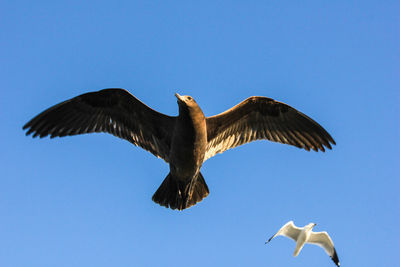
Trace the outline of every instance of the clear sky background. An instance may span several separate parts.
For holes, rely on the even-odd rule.
[[[119,1],[14,1],[0,2],[0,74],[1,86],[0,109],[0,172],[0,266],[58,267],[77,266],[335,266],[323,250],[315,246],[305,246],[297,258],[292,257],[295,243],[281,236],[265,246],[265,241],[290,219],[300,226],[313,222],[317,223],[316,231],[329,231],[343,266],[397,266],[400,247],[400,199],[399,195],[400,79],[400,3],[395,1],[200,1]],[[50,106],[80,94],[111,87],[125,88],[149,106],[168,115],[176,115],[178,110],[174,93],[193,95],[207,116],[220,113],[252,95],[267,96],[289,104],[315,119],[333,136],[337,143],[332,151],[316,153],[266,141],[257,141],[216,156],[203,165],[202,171],[211,194],[199,204],[181,212],[163,208],[151,201],[151,197],[169,172],[168,165],[151,154],[111,135],[96,134],[54,139],[35,139],[25,137],[22,127],[28,120]]]

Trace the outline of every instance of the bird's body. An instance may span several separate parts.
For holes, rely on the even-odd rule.
[[[250,97],[232,108],[218,115],[210,117],[205,117],[201,109],[192,97],[176,95],[179,107],[179,115],[175,117],[164,115],[148,107],[124,89],[112,88],[84,94],[58,104],[42,112],[27,123],[22,129],[28,129],[27,135],[33,133],[33,137],[40,136],[60,137],[95,132],[106,132],[126,140],[137,146],[141,147],[169,163],[170,172],[153,196],[153,200],[163,206],[182,210],[195,204],[208,195],[209,191],[204,179],[200,171],[202,164],[208,159],[216,154],[246,143],[256,140],[265,139],[306,149],[325,151],[325,147],[331,149],[331,144],[335,144],[334,140],[320,125],[304,114],[285,104],[266,97]]]
[[[187,180],[189,176],[190,178],[197,174],[202,166],[205,154],[207,141],[206,122],[204,114],[198,106],[189,107],[181,104],[179,106],[179,115],[175,123],[175,127],[174,132],[176,132],[172,140],[172,143],[170,157],[170,164],[171,174],[181,180]]]
[[[159,204],[173,208],[182,209],[193,205],[208,195],[209,191],[205,182],[200,173],[200,169],[204,161],[207,141],[206,122],[206,118],[201,110],[195,102],[191,104],[187,105],[184,101],[186,97],[176,94],[179,106],[179,115],[175,121],[174,132],[177,133],[173,135],[169,157],[170,173],[166,179],[154,195],[153,200]]]
[[[298,255],[305,244],[308,241],[311,234],[312,229],[314,225],[315,224],[310,224],[303,227],[297,238],[296,245],[293,255],[294,257],[298,256]]]
[[[322,247],[331,258],[337,266],[341,266],[333,243],[327,232],[312,232],[313,227],[317,224],[311,223],[301,228],[295,226],[293,222],[294,221],[290,221],[284,225],[280,230],[269,239],[266,243],[268,243],[275,237],[280,235],[288,237],[292,239],[296,242],[296,246],[293,254],[296,258],[300,252],[305,244],[308,243],[314,244]]]

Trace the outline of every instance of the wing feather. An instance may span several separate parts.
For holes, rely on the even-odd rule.
[[[284,225],[279,231],[270,238],[269,239],[266,243],[270,242],[271,240],[277,236],[281,236],[280,235],[288,237],[292,239],[296,242],[301,231],[301,228],[295,226],[293,222],[294,221],[290,221]]]
[[[325,231],[321,232],[312,232],[307,242],[310,243],[317,245],[323,248],[324,248],[325,251],[331,258],[335,263],[338,267],[340,265],[339,261],[338,256],[335,249],[334,244],[328,233]]]
[[[331,144],[336,144],[330,134],[316,122],[304,114],[286,104],[264,97],[250,97],[232,108],[220,114],[206,118],[207,126],[207,137],[208,141],[205,160],[217,154],[240,145],[256,140],[265,139],[306,149],[308,152],[311,148],[315,151],[325,151],[325,148],[332,149]],[[226,141],[233,137],[236,141]]]
[[[127,91],[123,89],[115,88],[110,88],[84,94],[65,101],[53,106],[39,114],[22,127],[27,130],[26,135],[34,134],[33,136],[42,138],[50,135],[50,138],[97,132],[105,132],[126,140],[145,149],[168,162],[168,158],[175,121],[175,117],[171,117],[160,113],[148,107]]]

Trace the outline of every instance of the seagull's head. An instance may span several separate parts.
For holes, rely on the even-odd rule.
[[[316,223],[310,223],[306,226],[311,229],[317,225]]]
[[[185,106],[190,107],[197,106],[197,104],[194,99],[190,96],[186,95],[182,96],[177,93],[175,93],[176,99],[177,97],[177,102],[179,106]]]

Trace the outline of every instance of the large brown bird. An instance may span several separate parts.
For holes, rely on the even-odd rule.
[[[22,129],[28,129],[27,135],[33,133],[33,137],[44,137],[50,135],[50,138],[96,132],[106,132],[127,140],[133,144],[141,147],[170,164],[170,172],[153,196],[152,200],[163,206],[173,209],[183,210],[199,202],[209,194],[209,190],[200,171],[202,164],[208,159],[216,154],[255,140],[263,139],[295,146],[300,148],[325,151],[325,147],[331,149],[331,144],[335,144],[333,138],[317,123],[306,115],[287,105],[269,98],[257,96],[250,97],[232,108],[218,115],[205,117],[201,109],[192,97],[175,94],[179,107],[179,115],[175,117],[164,115],[148,107],[127,91],[123,89],[113,88],[83,94],[49,108],[38,115],[24,125]]]

